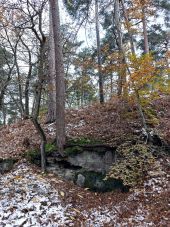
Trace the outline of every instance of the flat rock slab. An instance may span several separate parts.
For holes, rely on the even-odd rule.
[[[75,166],[79,166],[89,171],[104,172],[108,172],[111,167],[115,162],[115,152],[105,150],[101,156],[101,153],[97,151],[87,151],[85,150],[80,153],[75,154],[77,153],[68,156],[67,160],[70,164]],[[98,149],[100,149],[99,147]]]

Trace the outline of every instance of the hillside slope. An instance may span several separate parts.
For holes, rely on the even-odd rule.
[[[95,193],[77,186],[70,182],[65,181],[57,176],[53,174],[42,175],[39,168],[32,165],[23,159],[23,153],[28,150],[38,147],[40,142],[39,137],[30,120],[24,120],[0,129],[0,159],[10,158],[14,157],[20,160],[9,173],[1,175],[0,182],[0,226],[14,226],[18,225],[27,226],[31,225],[36,226],[70,226],[78,227],[83,226],[88,227],[92,226],[97,227],[130,226],[134,227],[149,226],[169,226],[169,173],[170,159],[168,155],[158,153],[158,157],[156,163],[150,169],[141,184],[134,187],[127,193],[123,193],[119,191],[104,193]],[[116,100],[104,105],[97,105],[79,110],[69,110],[66,114],[66,129],[68,138],[88,138],[102,141],[111,145],[119,145],[127,141],[138,140],[141,135],[141,125],[140,118],[134,104],[130,106],[125,103]],[[170,126],[169,122],[170,112],[169,98],[154,103],[154,109],[157,122],[155,125],[150,120],[150,124],[155,131],[159,133],[166,143],[169,144]],[[47,136],[49,142],[55,139],[55,123],[47,124],[42,120],[42,124]],[[38,193],[41,192],[41,197]]]
[[[115,100],[111,101],[103,105],[98,104],[91,106],[78,110],[66,110],[66,133],[68,138],[86,138],[98,140],[109,144],[114,146],[121,144],[126,141],[133,140],[137,140],[141,134],[142,127],[140,117],[137,110],[135,105],[130,105],[123,101]],[[29,150],[33,148],[38,147],[40,142],[39,137],[31,121],[27,120],[21,121],[21,120],[16,123],[9,126],[1,127],[0,130],[0,158],[19,157],[25,150]],[[154,131],[155,131],[163,138],[166,143],[170,143],[170,97],[165,98],[157,101],[152,104],[154,115],[148,117],[148,121]],[[45,124],[43,119],[42,121],[42,125],[46,133],[48,141],[54,140],[55,136],[55,123],[49,124]],[[156,123],[154,122],[156,118]]]

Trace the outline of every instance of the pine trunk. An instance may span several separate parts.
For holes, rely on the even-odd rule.
[[[127,94],[127,90],[125,85],[126,83],[126,69],[125,64],[126,66],[126,61],[124,53],[123,44],[122,35],[120,19],[120,4],[119,0],[115,0],[114,7],[114,16],[113,20],[116,28],[117,36],[117,42],[119,50],[120,62],[121,67],[120,68],[118,78],[118,96],[121,96],[122,94],[126,96]]]
[[[145,12],[145,8],[143,5],[142,12],[142,21],[143,29],[144,43],[144,52],[145,54],[149,53],[149,47],[148,38],[147,29],[147,25]]]
[[[98,68],[99,84],[99,91],[100,103],[104,103],[104,98],[103,83],[103,77],[101,69],[101,64],[102,66],[101,59],[101,52],[100,37],[99,24],[99,20],[98,5],[98,0],[95,0],[95,18],[96,28],[96,32],[97,48],[97,54],[98,64]]]
[[[60,26],[59,9],[58,0],[51,0],[49,1],[50,5],[50,9],[52,17],[52,22],[54,41],[55,60],[56,80],[56,139],[59,153],[63,156],[64,154],[65,134],[65,94],[64,73],[64,69],[63,58],[61,40]]]
[[[49,33],[48,51],[48,75],[49,73],[48,80],[48,95],[49,93],[48,100],[48,106],[47,123],[49,123],[54,122],[56,119],[56,86],[55,82],[56,80],[55,63],[55,59],[54,42],[53,33],[52,20],[52,16],[50,12],[49,14],[49,27],[50,35]]]
[[[123,13],[123,14],[125,21],[128,32],[129,40],[130,40],[131,50],[132,54],[135,54],[135,50],[134,41],[133,34],[130,27],[129,23],[130,21],[128,17],[127,10],[126,11],[124,0],[121,0],[122,7]]]

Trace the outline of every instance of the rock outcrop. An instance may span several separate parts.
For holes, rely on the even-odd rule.
[[[2,174],[9,171],[13,168],[14,163],[15,165],[16,160],[14,159],[0,159],[0,174]]]

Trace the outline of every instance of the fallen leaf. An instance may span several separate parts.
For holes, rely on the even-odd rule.
[[[65,195],[66,194],[62,191],[60,191],[60,194],[63,198]]]
[[[82,198],[84,197],[78,194],[79,197]]]
[[[78,209],[74,208],[73,209],[74,211],[78,213],[81,213]]]

